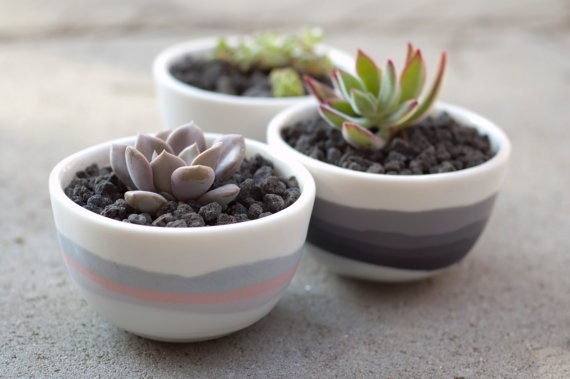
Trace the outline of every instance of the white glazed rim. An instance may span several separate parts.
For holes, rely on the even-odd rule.
[[[436,103],[434,110],[447,112],[453,117],[457,117],[458,121],[465,121],[470,125],[487,134],[496,151],[493,157],[480,165],[452,172],[421,175],[386,175],[356,171],[343,168],[314,159],[294,149],[281,138],[281,130],[292,123],[301,120],[305,115],[318,112],[316,100],[312,99],[286,109],[278,114],[270,121],[267,132],[267,140],[270,145],[274,145],[289,152],[311,170],[319,170],[338,177],[342,176],[343,181],[348,180],[384,183],[388,182],[395,183],[424,183],[428,181],[442,182],[460,180],[465,177],[473,175],[478,175],[491,170],[495,167],[505,165],[510,156],[511,146],[508,137],[496,124],[478,114],[459,106],[441,102]]]
[[[153,74],[157,82],[170,88],[175,91],[187,96],[197,96],[202,97],[211,101],[242,105],[246,104],[254,106],[275,105],[289,106],[310,98],[310,95],[304,96],[279,98],[249,97],[223,94],[205,90],[183,83],[172,76],[169,69],[174,62],[190,54],[204,52],[212,49],[219,37],[208,37],[206,38],[193,40],[176,44],[160,52],[153,61]],[[346,54],[336,49],[323,45],[323,48],[328,52],[329,56],[333,62],[347,62],[352,59]],[[229,38],[238,38],[237,35]]]
[[[301,194],[297,200],[288,207],[274,214],[263,218],[234,224],[210,226],[194,228],[170,228],[131,224],[108,218],[90,211],[74,203],[63,191],[64,186],[62,177],[65,171],[73,162],[94,154],[98,150],[105,148],[109,149],[113,143],[119,143],[126,144],[134,142],[135,136],[113,140],[95,145],[77,152],[65,158],[56,165],[52,170],[49,177],[49,190],[53,202],[52,207],[61,206],[94,224],[109,228],[117,229],[126,233],[142,233],[146,235],[174,236],[195,234],[206,235],[211,234],[213,238],[217,235],[232,231],[237,232],[255,227],[262,223],[279,223],[284,221],[292,214],[312,205],[316,190],[315,182],[306,168],[296,161],[287,162],[271,153],[267,145],[251,139],[246,139],[246,149],[254,147],[255,153],[259,153],[265,158],[275,163],[279,161],[281,165],[288,166],[298,182],[301,189]],[[210,141],[220,136],[220,134],[212,133],[205,133],[206,139]]]

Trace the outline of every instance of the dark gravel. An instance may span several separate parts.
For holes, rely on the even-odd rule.
[[[417,175],[450,172],[476,166],[488,160],[494,155],[488,136],[479,134],[475,128],[459,124],[446,113],[433,117],[429,117],[418,124],[408,128],[402,133],[393,137],[380,151],[360,151],[353,148],[343,140],[341,132],[329,124],[319,116],[298,123],[283,129],[282,136],[287,143],[298,151],[315,159],[341,167],[364,172],[395,175]]]
[[[124,193],[128,190],[114,174],[109,166],[100,168],[95,163],[78,172],[76,176],[64,190],[65,194],[77,204],[91,211],[109,218],[133,224],[166,227],[197,227],[238,223],[268,216],[288,207],[298,199],[301,193],[295,177],[283,178],[276,175],[271,162],[258,155],[250,159],[246,158],[237,172],[229,180],[214,183],[213,188],[232,182],[241,188],[237,198],[224,209],[217,202],[201,205],[193,201],[185,202],[169,201],[154,215],[139,213],[128,205],[124,199]]]
[[[184,83],[206,90],[224,94],[241,96],[256,97],[272,97],[268,71],[256,69],[244,72],[235,66],[226,62],[218,60],[210,60],[200,57],[186,56],[171,66],[170,72],[175,78]],[[328,78],[317,78],[321,81],[328,82]]]

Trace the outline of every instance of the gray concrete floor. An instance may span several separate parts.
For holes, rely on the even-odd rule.
[[[570,105],[570,3],[564,0],[462,1],[442,0],[394,2],[375,0],[282,1],[247,0],[192,2],[178,0],[78,1],[0,0],[0,377],[237,377],[520,378],[570,378],[570,167]],[[434,278],[413,284],[385,285],[343,279],[328,272],[309,257],[304,258],[295,279],[273,312],[254,326],[222,339],[194,344],[168,344],[149,341],[121,331],[98,316],[77,294],[62,264],[51,215],[47,186],[48,171],[64,156],[98,142],[161,128],[149,68],[154,55],[170,43],[201,36],[247,32],[259,29],[291,30],[307,24],[324,26],[330,44],[353,52],[359,46],[379,59],[402,56],[408,39],[422,48],[432,66],[440,50],[448,50],[451,66],[442,99],[476,110],[503,126],[514,146],[509,175],[488,228],[470,255],[454,268]]]

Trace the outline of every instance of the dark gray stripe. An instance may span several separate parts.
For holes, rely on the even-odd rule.
[[[496,198],[496,193],[485,200],[467,206],[447,208],[416,212],[408,212],[388,210],[372,210],[350,207],[317,198],[315,202],[311,223],[322,221],[335,225],[342,229],[358,231],[374,231],[378,230],[386,233],[390,232],[400,234],[413,235],[411,236],[442,234],[457,230],[463,227],[486,219],[490,214]]]
[[[221,293],[254,285],[281,276],[296,266],[301,256],[302,249],[290,255],[226,268],[202,275],[193,277],[188,277],[150,272],[133,267],[112,262],[103,259],[71,241],[62,234],[58,232],[59,241],[64,253],[96,275],[112,281],[133,287],[171,293]]]
[[[73,280],[86,291],[121,302],[125,302],[138,305],[189,312],[204,313],[228,313],[246,311],[258,308],[279,297],[285,290],[289,282],[278,288],[261,294],[254,297],[238,301],[212,304],[184,303],[186,304],[150,301],[140,299],[108,290],[78,272],[72,267],[68,266],[68,270]]]
[[[333,254],[350,259],[377,265],[410,270],[433,270],[446,267],[458,261],[466,255],[475,243],[486,224],[486,219],[467,226],[459,230],[441,235],[435,235],[427,237],[430,244],[422,244],[427,238],[423,236],[417,237],[404,235],[398,236],[392,233],[386,233],[379,231],[374,232],[375,236],[374,241],[370,241],[370,234],[366,233],[369,241],[362,241],[366,239],[360,233],[342,228],[328,226],[324,229],[317,223],[311,222],[309,230],[308,240],[314,244]],[[389,241],[398,241],[393,246]],[[434,244],[439,239],[442,243]],[[346,238],[349,234],[353,238]]]
[[[369,210],[344,206],[320,199],[316,200],[309,230],[308,241],[333,254],[358,261],[389,267],[416,270],[432,270],[446,267],[460,260],[472,247],[484,228],[495,201],[496,194],[488,198],[472,205],[418,212],[406,212],[387,210]]]
[[[434,246],[427,248],[421,248],[404,250],[383,246],[373,246],[362,244],[357,241],[351,241],[335,239],[329,235],[323,235],[316,232],[309,234],[309,241],[314,244],[324,249],[328,252],[339,256],[357,261],[388,267],[410,270],[435,270],[447,267],[463,258],[471,249],[477,240],[477,236],[441,246]]]
[[[390,248],[407,250],[417,248],[437,247],[443,245],[450,244],[461,240],[468,239],[477,234],[484,226],[487,220],[483,220],[465,226],[452,232],[442,234],[422,235],[412,235],[402,234],[380,231],[355,231],[351,229],[343,228],[321,221],[313,223],[321,234],[331,234],[338,238],[353,240],[359,243],[374,246],[378,244]]]

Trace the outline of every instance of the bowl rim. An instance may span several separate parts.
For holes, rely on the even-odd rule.
[[[110,150],[110,146],[114,143],[130,144],[134,142],[136,136],[131,136],[108,141],[91,146],[76,152],[66,157],[56,164],[49,175],[48,184],[52,206],[52,210],[59,205],[65,208],[70,212],[100,227],[111,228],[131,233],[141,233],[154,235],[167,236],[193,235],[197,234],[214,236],[228,232],[234,233],[264,224],[284,222],[292,213],[302,212],[305,207],[312,207],[316,192],[316,186],[313,178],[307,169],[297,161],[289,161],[280,158],[272,152],[268,145],[246,138],[246,157],[248,147],[253,147],[255,151],[250,154],[260,153],[267,159],[273,162],[276,166],[285,165],[291,169],[292,174],[297,180],[301,189],[301,194],[297,200],[288,207],[267,217],[231,224],[200,227],[171,228],[132,224],[108,218],[88,210],[74,203],[64,192],[63,176],[68,171],[76,161],[95,154],[101,156],[104,149]],[[211,133],[205,132],[207,143],[222,135],[217,133]],[[92,159],[94,164],[96,159]]]
[[[177,43],[166,48],[158,53],[154,59],[152,65],[152,72],[157,85],[163,85],[176,92],[182,95],[187,96],[201,97],[214,102],[222,102],[227,104],[261,106],[274,106],[276,105],[287,106],[293,105],[310,98],[310,95],[291,97],[276,98],[270,97],[255,97],[231,95],[219,93],[202,89],[182,82],[172,76],[169,70],[173,62],[187,55],[203,52],[210,50],[214,47],[216,42],[221,36],[215,36],[189,40]],[[325,44],[321,45],[333,62],[338,62],[346,64],[352,63],[352,58],[346,53],[340,50]],[[233,40],[248,35],[233,35],[223,37]]]
[[[389,175],[363,172],[348,169],[314,159],[298,151],[286,143],[281,136],[281,130],[290,123],[299,120],[308,113],[318,113],[318,102],[314,99],[310,100],[286,109],[280,112],[271,120],[267,129],[267,140],[269,145],[285,150],[308,167],[310,172],[321,171],[334,176],[343,176],[342,180],[369,181],[376,182],[380,184],[390,183],[399,184],[418,184],[428,182],[444,182],[458,180],[470,176],[483,174],[507,163],[511,153],[511,144],[506,134],[496,124],[479,114],[460,106],[443,102],[437,102],[434,107],[434,111],[441,111],[448,112],[452,117],[456,117],[461,122],[465,122],[470,126],[476,127],[480,131],[488,135],[490,140],[496,147],[495,155],[482,164],[453,172],[418,175]]]

